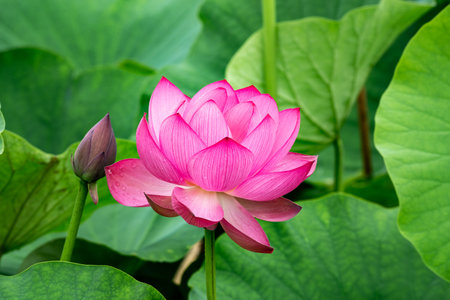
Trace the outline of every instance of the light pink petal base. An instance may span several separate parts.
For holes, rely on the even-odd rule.
[[[199,227],[209,227],[219,222],[223,218],[224,214],[217,197],[217,193],[213,192],[208,192],[198,188],[183,189],[181,188],[175,188],[172,195],[172,205],[175,211],[189,224]]]
[[[126,159],[117,162],[112,165],[105,167],[105,171],[108,185],[110,191],[115,200],[126,206],[140,207],[149,205],[144,193],[166,196],[170,196],[173,190],[177,185],[160,180],[149,172],[140,159]]]
[[[255,252],[266,253],[271,253],[273,250],[265,233],[259,223],[251,215],[234,197],[221,193],[219,196],[219,200],[222,206],[224,213],[224,219],[220,222],[224,230],[232,240],[245,249]]]
[[[274,222],[279,222],[288,220],[296,216],[300,211],[302,207],[285,198],[278,198],[274,200],[266,201],[254,201],[238,198],[239,203],[254,217],[262,220]]]

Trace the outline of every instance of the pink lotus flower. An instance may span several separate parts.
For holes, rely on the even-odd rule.
[[[255,218],[270,221],[285,221],[297,215],[301,207],[281,196],[291,191],[312,174],[315,168],[317,157],[288,152],[298,136],[300,121],[299,109],[287,109],[279,112],[275,101],[268,95],[262,94],[253,86],[235,91],[225,80],[206,85],[191,99],[185,95],[173,84],[163,77],[156,87],[150,99],[148,122],[145,115],[137,128],[136,141],[139,159],[125,159],[105,168],[108,184],[112,195],[121,204],[135,207],[150,206],[159,214],[167,217],[180,216],[188,223],[198,227],[215,228],[219,222],[230,238],[245,249],[256,252],[271,253],[273,250],[264,231]]]

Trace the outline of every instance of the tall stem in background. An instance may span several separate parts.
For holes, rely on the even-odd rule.
[[[69,227],[61,256],[61,261],[71,261],[72,254],[76,239],[83,211],[88,190],[88,185],[86,181],[80,180],[80,184],[76,200],[75,202]]]
[[[368,109],[366,88],[364,86],[360,92],[357,99],[358,113],[359,128],[360,132],[361,148],[362,159],[364,174],[365,178],[371,178],[372,176],[371,148],[370,145],[370,133],[368,115]]]
[[[266,92],[270,94],[273,98],[277,98],[276,73],[276,5],[275,0],[262,0],[263,16],[263,22],[264,56],[264,70],[265,88]]]
[[[205,272],[206,276],[207,298],[209,300],[216,300],[216,286],[215,265],[215,257],[214,253],[215,241],[215,234],[214,230],[205,229]]]
[[[334,145],[335,159],[334,186],[334,190],[338,192],[339,191],[343,191],[343,146],[342,141],[340,136],[337,136],[333,144]]]

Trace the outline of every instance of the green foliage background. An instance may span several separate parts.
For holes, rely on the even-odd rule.
[[[287,196],[305,207],[292,221],[278,224],[262,222],[275,251],[272,255],[255,254],[241,249],[224,235],[217,240],[217,279],[219,299],[447,299],[450,294],[450,192],[450,123],[448,118],[450,107],[450,9],[447,1],[357,0],[289,0],[277,2],[277,62],[278,94],[274,95],[281,109],[300,106],[302,115],[301,130],[293,150],[320,155],[317,170],[310,180]],[[104,178],[98,182],[100,202],[97,207],[88,199],[74,254],[75,261],[83,264],[38,262],[58,259],[77,188],[77,180],[70,168],[70,156],[87,130],[109,111],[118,142],[118,159],[137,157],[134,134],[138,121],[147,110],[149,96],[163,74],[189,96],[208,83],[225,78],[237,89],[252,84],[264,91],[261,1],[222,0],[127,0],[69,0],[0,0],[0,299],[18,299],[50,297],[118,299],[135,298],[138,294],[149,299],[206,299],[201,254],[184,274],[180,285],[172,281],[181,260],[202,236],[202,231],[187,224],[180,218],[169,219],[158,216],[149,208],[128,208],[118,205],[110,195]],[[363,86],[367,89],[370,135],[375,131],[375,142],[371,140],[373,175],[363,177],[356,98]],[[333,144],[341,138],[344,146],[344,193],[333,193],[335,160]]]

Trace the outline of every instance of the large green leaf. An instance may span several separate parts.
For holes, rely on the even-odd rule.
[[[318,18],[307,18],[302,20],[278,23],[277,55],[278,93],[276,98],[281,108],[296,107],[300,106],[302,110],[302,124],[301,137],[294,146],[294,150],[310,153],[316,153],[331,143],[339,134],[341,127],[348,116],[362,86],[365,82],[372,67],[388,47],[401,32],[422,14],[428,10],[430,6],[394,0],[384,0],[377,6],[368,6],[356,9],[348,13],[339,21],[335,21]],[[253,84],[264,91],[262,34],[260,31],[250,37],[232,59],[227,68],[226,76],[235,88],[242,87]]]
[[[193,244],[202,238],[203,234],[203,230],[197,227],[187,224],[181,217],[171,218],[162,217],[154,212],[152,208],[148,207],[133,208],[117,204],[104,207],[95,211],[89,219],[82,224],[78,236],[89,241],[104,245],[124,255],[133,255],[145,260],[165,262],[172,262],[182,258]]]
[[[379,102],[379,100],[392,79],[395,68],[405,47],[408,42],[423,25],[429,21],[443,9],[445,5],[441,5],[433,8],[400,35],[399,37],[385,53],[372,70],[366,84],[367,92],[369,131],[370,139],[372,168],[374,174],[381,174],[385,173],[385,167],[384,162],[381,156],[374,146],[372,134],[375,126],[374,118]],[[354,177],[362,174],[362,162],[357,109],[356,104],[353,109],[341,130],[341,135],[344,146],[344,177]],[[332,144],[319,153],[320,158],[315,172],[308,180],[318,182],[327,182],[332,183],[334,175],[334,150]]]
[[[193,94],[205,85],[214,81],[221,80],[225,77],[225,67],[233,55],[251,34],[262,27],[261,6],[261,0],[255,0],[237,1],[233,0],[206,0],[200,10],[200,18],[203,23],[203,30],[193,45],[185,61],[181,64],[164,68],[162,73],[189,94]],[[277,1],[277,17],[279,21],[293,20],[310,16],[319,16],[333,19],[337,19],[353,8],[376,3],[380,0],[341,0],[331,5],[329,0],[283,0]]]
[[[434,271],[450,281],[450,171],[450,121],[448,117],[450,113],[450,7],[446,7],[433,21],[424,26],[408,45],[400,61],[393,80],[381,101],[376,117],[375,144],[384,157],[388,170],[398,194],[400,203],[399,226],[401,231],[417,248],[426,264]]]
[[[254,253],[241,249],[225,235],[219,238],[216,245],[217,283],[218,299],[296,299],[392,299],[396,300],[425,299],[447,299],[450,292],[450,285],[425,267],[413,247],[397,231],[396,220],[398,209],[387,209],[344,194],[333,194],[324,198],[302,202],[303,211],[292,220],[282,223],[262,223],[275,251],[271,255]],[[189,283],[192,288],[191,299],[205,299],[204,273],[203,269],[191,278]]]
[[[56,52],[65,57],[74,65],[77,70],[82,70],[93,66],[115,64],[125,59],[133,59],[153,68],[158,68],[171,63],[181,62],[186,55],[192,43],[200,30],[200,23],[197,17],[197,11],[202,0],[185,1],[181,0],[154,0],[150,1],[134,0],[98,0],[94,1],[86,0],[65,1],[53,0],[29,0],[25,1],[9,0],[0,0],[0,50],[29,46],[42,48]]]
[[[107,67],[94,69],[75,75],[73,69],[68,62],[60,57],[48,52],[36,49],[24,48],[0,53],[0,96],[3,112],[8,121],[8,129],[22,135],[34,145],[48,152],[57,153],[65,150],[69,145],[83,137],[86,132],[109,111],[111,115],[111,120],[116,136],[126,138],[133,134],[136,128],[136,118],[138,114],[140,97],[148,82],[149,77],[114,67]]]
[[[132,276],[138,280],[151,285],[167,298],[172,299],[187,299],[182,296],[181,288],[172,281],[180,265],[180,261],[170,263],[152,262],[143,261],[136,257],[122,255],[104,246],[89,242],[82,239],[78,239],[75,244],[71,262],[94,265],[108,265],[116,268]],[[51,241],[33,251],[24,261],[20,270],[25,270],[33,264],[45,261],[50,261],[59,260],[63,247],[64,239],[60,238]]]
[[[62,262],[47,262],[34,265],[25,271],[15,276],[0,276],[0,298],[5,299],[131,299],[165,299],[156,289],[151,286],[140,282],[123,272],[114,268],[107,266],[93,266]]]
[[[20,137],[6,130],[3,135],[5,139],[5,151],[0,157],[0,210],[1,214],[0,223],[0,254],[9,251],[33,240],[64,222],[70,215],[72,209],[71,200],[75,198],[78,186],[77,179],[73,174],[70,162],[70,157],[74,149],[70,148],[61,155],[56,156],[45,153],[34,147]]]

